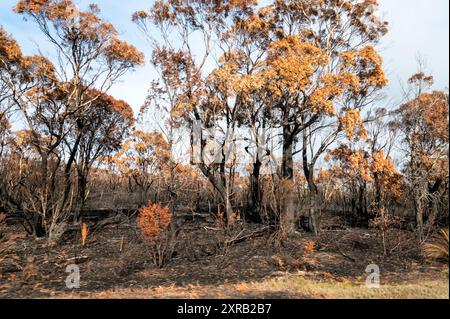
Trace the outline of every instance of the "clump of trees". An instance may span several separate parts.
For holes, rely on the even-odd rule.
[[[317,233],[314,200],[318,190],[314,182],[314,173],[318,159],[336,139],[343,128],[342,122],[351,115],[356,116],[387,83],[382,67],[382,59],[373,47],[387,31],[387,24],[376,16],[376,1],[276,1],[263,8],[258,7],[256,1],[226,1],[221,3],[198,1],[159,1],[148,11],[135,12],[133,19],[154,45],[153,63],[162,78],[152,84],[150,96],[161,100],[161,93],[165,96],[169,118],[177,117],[188,127],[199,121],[203,124],[201,131],[211,127],[220,127],[223,133],[219,143],[222,149],[241,127],[251,128],[258,137],[262,130],[273,129],[281,132],[282,157],[279,172],[280,179],[294,180],[294,154],[302,154],[302,167],[310,193],[310,228]],[[230,177],[226,168],[226,156],[222,156],[210,166],[201,161],[197,165],[221,195],[227,216],[231,216],[233,203]],[[266,141],[258,141],[251,178],[252,206],[248,208],[257,214],[260,197],[260,167],[266,150],[260,146]],[[201,142],[199,152],[203,158],[205,143]],[[319,146],[315,145],[317,136],[324,137]],[[204,40],[194,48],[192,42]],[[212,72],[207,69],[214,65]],[[177,36],[182,41],[174,41]]]
[[[270,224],[283,236],[289,236],[301,226],[317,235],[329,212],[348,212],[357,224],[367,227],[375,222],[385,232],[389,220],[404,218],[409,210],[414,211],[414,228],[422,243],[441,222],[448,223],[448,92],[430,91],[432,78],[421,72],[409,79],[410,89],[402,106],[379,107],[383,90],[389,83],[376,45],[388,31],[388,24],[378,17],[376,0],[293,1],[275,0],[262,7],[255,0],[236,1],[164,0],[155,2],[149,10],[137,12],[131,17],[151,46],[150,62],[158,76],[149,84],[147,98],[136,119],[129,104],[107,95],[108,89],[125,73],[144,63],[143,54],[119,38],[113,26],[100,18],[100,9],[94,5],[74,15],[72,0],[39,1],[20,0],[14,10],[28,19],[54,47],[56,65],[43,56],[23,56],[18,44],[4,29],[0,29],[0,202],[7,213],[19,213],[26,229],[37,236],[46,236],[52,243],[58,241],[70,221],[79,222],[89,197],[105,179],[113,192],[139,193],[136,207],[143,207],[150,199],[155,203],[141,210],[141,224],[161,213],[174,218],[181,213],[222,212],[223,223],[234,224],[237,215],[248,221]],[[143,119],[154,115],[156,128],[148,129]],[[22,123],[23,129],[15,130],[10,123],[14,120]],[[167,260],[161,255],[156,264],[160,265]]]
[[[76,6],[70,1],[40,1],[24,0],[18,2],[13,11],[24,16],[38,28],[44,37],[53,45],[58,64],[54,64],[44,56],[24,56],[15,40],[2,29],[1,53],[2,71],[1,75],[2,91],[2,124],[13,116],[20,119],[24,125],[23,129],[2,140],[4,152],[1,179],[1,189],[2,199],[9,210],[20,212],[26,229],[37,236],[46,236],[52,243],[57,242],[64,232],[70,218],[77,215],[86,200],[86,189],[90,170],[97,159],[120,147],[123,138],[134,121],[133,111],[126,102],[116,100],[105,93],[124,73],[143,63],[144,57],[136,48],[120,40],[114,27],[99,17],[100,9],[92,4],[87,11],[74,11]],[[18,167],[11,172],[7,167]]]

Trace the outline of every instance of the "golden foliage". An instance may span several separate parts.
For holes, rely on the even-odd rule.
[[[171,258],[176,244],[176,232],[171,230],[171,225],[172,215],[169,208],[157,203],[155,205],[149,201],[147,205],[139,209],[139,213],[137,221],[137,224],[144,240],[149,247],[153,262],[156,266],[161,267]]]
[[[449,128],[449,99],[447,93],[439,91],[421,93],[419,96],[406,103],[399,108],[399,112],[400,116],[398,125],[406,135],[406,141],[410,148],[414,147],[414,158],[416,169],[426,173],[429,179],[440,179],[448,177],[448,169],[449,165],[448,156]],[[427,77],[422,73],[414,75],[411,81],[431,81],[431,77]]]
[[[357,150],[351,154],[350,155],[348,159],[351,168],[352,168],[351,172],[355,174],[353,175],[358,175],[367,181],[372,181],[372,177],[370,174],[368,161],[366,155],[361,152],[362,151]]]
[[[266,8],[263,8],[257,13],[251,15],[245,19],[237,19],[234,24],[232,28],[232,32],[234,32],[238,34],[241,33],[249,37],[249,41],[256,38],[263,36],[267,37],[269,35],[270,27],[270,23],[268,20],[268,15],[272,12]]]
[[[145,177],[144,175],[151,173],[157,170],[161,170],[170,158],[171,150],[169,145],[162,134],[158,132],[146,132],[138,130],[132,133],[130,138],[124,142],[120,151],[114,155],[113,160],[123,174],[130,175],[137,177]]]
[[[339,67],[343,70],[354,73],[358,77],[360,84],[352,87],[356,94],[362,88],[369,87],[382,88],[388,84],[388,80],[382,68],[383,60],[373,46],[369,45],[357,51],[348,51],[341,53],[341,57],[343,64]]]
[[[310,43],[304,41],[298,36],[288,36],[283,39],[271,45],[268,54],[268,66],[265,76],[268,82],[268,90],[274,94],[280,96],[286,92],[293,94],[298,94],[301,90],[305,90],[312,82],[311,78],[318,67],[328,64],[328,56],[320,48],[316,47]],[[317,93],[316,102],[320,102],[324,94]]]
[[[215,69],[207,79],[208,84],[222,96],[222,100],[225,102],[227,98],[239,96],[242,102],[248,102],[250,98],[250,95],[255,93],[263,87],[266,81],[262,75],[258,72],[247,74],[241,70],[241,65],[245,59],[245,55],[241,52],[237,51],[238,52],[230,52],[221,57],[220,60],[222,64],[219,68]]]
[[[168,207],[164,207],[159,204],[154,204],[149,201],[146,206],[139,209],[139,214],[138,218],[137,223],[145,239],[150,242],[156,242],[160,238],[161,232],[167,231],[169,228],[172,216]]]
[[[71,27],[72,20],[76,14],[78,27],[77,30],[77,38],[89,41],[99,41],[117,34],[117,32],[113,26],[109,23],[104,22],[96,15],[100,12],[97,6],[89,6],[90,11],[84,12],[78,11],[72,0],[20,0],[13,10],[17,13],[36,17],[39,19],[46,19],[54,24],[55,27],[63,27],[72,32],[76,31]]]
[[[4,67],[4,65],[13,62],[19,62],[22,58],[22,53],[20,47],[16,41],[10,36],[5,31],[1,25],[0,27],[0,61],[3,63],[0,63],[0,69]]]
[[[27,11],[34,13],[39,13],[42,9],[44,5],[48,5],[51,1],[49,0],[20,0],[16,5],[14,10],[18,13],[23,13]]]
[[[19,147],[27,145],[31,143],[32,139],[33,139],[32,134],[29,130],[20,130],[15,133],[15,137],[14,139],[16,148],[17,147]]]
[[[319,114],[324,114],[331,115],[335,113],[334,103],[332,97],[334,96],[330,94],[334,88],[330,86],[325,87],[316,89],[310,96],[310,101],[312,105],[312,111]]]
[[[345,131],[349,140],[351,140],[354,138],[361,138],[365,139],[367,136],[367,132],[361,118],[360,111],[357,109],[346,109],[343,116],[339,117],[339,121],[341,129]]]
[[[70,50],[75,49],[83,53],[78,59],[90,59],[97,60],[101,55],[105,58],[109,65],[121,68],[130,68],[144,63],[144,55],[133,46],[117,38],[117,31],[112,24],[104,21],[97,15],[101,12],[98,6],[94,4],[89,5],[88,11],[79,11],[72,0],[19,0],[14,9],[16,13],[31,17],[41,26],[46,25],[46,35],[51,38],[52,42],[61,41],[59,47],[70,47]],[[57,34],[57,36],[51,34],[49,25],[52,25]],[[85,62],[86,66],[90,64]]]
[[[132,17],[132,21],[134,22],[138,22],[146,19],[147,17],[148,19],[148,14],[144,11],[140,10],[142,11],[137,11],[133,13]]]
[[[116,38],[114,38],[109,45],[106,50],[106,57],[110,63],[116,62],[129,64],[133,66],[134,65],[142,65],[144,62],[144,54],[136,49],[135,47],[127,43]]]
[[[449,114],[448,99],[448,94],[438,91],[427,93],[423,93],[419,96],[403,105],[400,109],[403,119],[404,124],[408,126],[412,126],[416,123],[421,123],[424,130],[430,138],[437,138],[448,142],[449,138],[449,122],[448,118]]]
[[[377,182],[382,191],[390,191],[391,195],[400,196],[402,184],[402,179],[395,166],[391,157],[385,155],[383,150],[375,151],[371,154],[365,151],[357,149],[352,151],[348,146],[342,145],[340,147],[330,152],[329,151],[328,160],[331,156],[335,161],[339,161],[341,165],[340,170],[343,177],[350,178],[360,178],[366,182]]]
[[[392,157],[385,157],[384,151],[382,149],[381,151],[377,151],[373,153],[372,158],[372,163],[371,168],[372,172],[377,173],[389,174],[393,174],[397,173],[397,170],[391,158]]]
[[[370,170],[369,158],[368,154],[358,149],[354,150],[345,145],[341,145],[336,149],[329,153],[333,160],[340,162],[341,166],[341,174],[349,178],[360,178],[365,181],[369,182],[373,180]]]
[[[198,20],[202,18],[211,21],[220,21],[226,18],[232,13],[237,15],[248,14],[252,13],[252,7],[257,5],[257,0],[234,0],[212,1],[195,0],[191,1],[167,0],[165,1],[159,0],[154,2],[153,6],[148,13],[140,10],[133,15],[133,21],[142,23],[147,19],[156,24],[163,24],[165,23],[176,24],[182,21],[190,23],[194,26],[198,26]]]
[[[384,193],[389,191],[391,196],[396,197],[400,197],[403,190],[402,187],[402,180],[400,175],[397,170],[391,157],[389,156],[386,157],[383,150],[375,151],[372,155],[372,162],[370,167],[372,174],[376,176],[379,185],[377,185],[380,189]]]
[[[56,83],[56,73],[54,65],[48,59],[44,57],[39,55],[34,56],[28,56],[23,58],[22,63],[24,70],[29,74],[30,78],[39,79],[43,79],[51,83]],[[30,96],[36,93],[35,91],[29,91],[28,93]],[[63,88],[63,84],[61,84],[61,89]]]
[[[327,171],[320,175],[320,180],[329,180],[335,178],[339,178],[346,181],[365,183],[372,183],[383,198],[387,193],[390,198],[399,198],[404,192],[404,182],[403,177],[398,171],[391,157],[385,155],[384,150],[376,150],[366,151],[362,149],[352,149],[346,145],[341,145],[336,149],[327,153],[327,160],[333,160],[337,163],[331,170]]]
[[[84,95],[83,100],[85,103],[89,102],[90,108],[94,114],[90,114],[95,118],[96,115],[106,117],[101,120],[108,120],[107,115],[112,116],[117,115],[130,127],[134,122],[134,114],[133,110],[130,105],[126,102],[122,100],[118,100],[106,93],[101,91],[94,88],[87,88]],[[103,110],[110,114],[105,114],[100,112],[102,110]]]

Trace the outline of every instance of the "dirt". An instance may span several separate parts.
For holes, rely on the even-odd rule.
[[[142,240],[135,225],[111,225],[88,234],[85,246],[81,244],[80,231],[74,231],[66,235],[61,246],[49,247],[45,239],[36,239],[25,234],[19,225],[0,226],[0,298],[90,297],[95,298],[109,297],[160,298],[188,297],[197,298],[219,298],[230,295],[230,288],[243,298],[299,298],[308,297],[291,290],[288,294],[269,290],[257,291],[250,288],[256,283],[266,282],[290,275],[299,276],[313,282],[334,284],[347,283],[363,285],[368,275],[365,271],[369,264],[379,265],[381,284],[393,285],[418,284],[425,282],[441,281],[446,271],[448,277],[448,265],[423,261],[415,247],[413,234],[399,230],[391,234],[390,256],[384,256],[379,237],[374,230],[358,229],[323,230],[318,237],[302,232],[293,235],[280,246],[275,244],[273,235],[269,230],[229,247],[220,246],[223,241],[233,239],[235,235],[256,233],[262,225],[240,224],[231,233],[225,236],[221,228],[212,223],[188,222],[182,227],[173,259],[162,269],[155,267],[152,263],[148,247]],[[72,290],[66,287],[66,267],[72,264],[78,265],[80,270],[80,288]],[[136,292],[116,295],[112,292],[124,290]],[[313,242],[313,251],[305,251],[305,247]],[[186,289],[193,293],[184,293]]]

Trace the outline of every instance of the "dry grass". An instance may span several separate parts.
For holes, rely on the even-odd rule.
[[[304,295],[314,298],[337,299],[401,299],[416,298],[423,299],[432,298],[430,299],[440,298],[449,299],[449,287],[448,280],[444,279],[440,281],[429,281],[417,283],[387,284],[382,284],[379,289],[372,289],[368,288],[362,283],[323,281],[315,281],[306,279],[301,277],[297,278],[288,277],[274,280],[268,283],[274,289],[279,289],[283,291],[289,291],[294,295],[298,292]]]
[[[215,299],[226,298],[242,299],[251,298],[283,298],[306,299],[449,299],[449,284],[447,276],[442,276],[442,279],[428,280],[416,283],[384,284],[378,289],[370,289],[365,286],[363,281],[359,282],[324,280],[311,279],[304,276],[304,271],[297,274],[286,274],[279,277],[258,282],[219,285],[215,286],[207,285],[190,285],[179,287],[175,285],[145,289],[116,289],[95,293],[68,293],[61,295],[52,295],[59,298],[130,298],[149,299],[182,298],[192,299],[203,298],[211,298]]]

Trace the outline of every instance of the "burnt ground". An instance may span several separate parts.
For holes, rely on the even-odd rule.
[[[238,223],[230,234],[224,234],[223,230],[212,222],[197,222],[191,221],[184,224],[179,234],[177,247],[173,259],[162,269],[153,266],[148,248],[141,238],[133,222],[106,226],[97,230],[91,225],[85,246],[81,246],[80,231],[74,230],[66,235],[61,246],[49,247],[44,239],[35,239],[25,233],[19,225],[0,225],[0,298],[44,298],[73,296],[78,297],[111,297],[108,292],[123,290],[141,292],[139,293],[114,296],[140,298],[142,291],[151,290],[150,298],[178,297],[177,293],[167,294],[165,288],[181,289],[192,287],[242,287],[248,284],[270,280],[291,274],[322,283],[348,283],[363,285],[367,276],[365,272],[367,265],[376,264],[380,267],[382,284],[415,284],[428,281],[441,280],[446,276],[448,285],[448,265],[424,261],[415,247],[413,234],[403,230],[392,230],[389,236],[388,248],[392,251],[389,257],[384,256],[379,237],[375,230],[354,228],[326,229],[317,237],[301,232],[285,241],[283,245],[275,245],[274,236],[268,230],[225,248],[221,243],[238,235],[254,234],[262,225]],[[66,288],[65,280],[68,275],[65,271],[69,264],[78,264],[81,274],[81,287],[74,292]],[[297,298],[310,297],[290,291],[289,294],[274,294],[269,291],[263,293],[242,288],[239,297],[263,297]],[[201,293],[183,294],[178,296],[218,298],[231,295],[229,291],[224,292],[200,289]],[[314,250],[308,253],[305,248],[310,241],[314,242]]]

